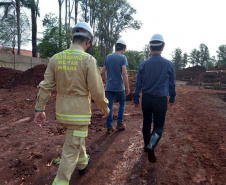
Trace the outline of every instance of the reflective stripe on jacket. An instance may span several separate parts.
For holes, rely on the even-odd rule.
[[[56,88],[57,93],[56,102],[56,117],[59,122],[67,124],[82,125],[87,125],[90,123],[91,111],[91,96],[95,102],[102,110],[106,115],[109,111],[108,106],[108,101],[105,97],[104,87],[100,73],[97,67],[95,58],[87,53],[85,53],[82,47],[76,44],[72,44],[70,49],[61,52],[53,56],[50,60],[44,75],[44,79],[39,85],[39,90],[36,103],[35,110],[45,110],[45,105],[50,96],[52,90]]]

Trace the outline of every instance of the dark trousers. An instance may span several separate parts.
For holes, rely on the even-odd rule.
[[[157,143],[161,137],[163,132],[164,122],[165,124],[165,119],[167,108],[167,104],[168,102],[167,97],[159,96],[155,96],[147,94],[143,94],[142,97],[142,101],[143,121],[143,126],[142,133],[143,131],[144,143],[146,147],[149,144],[150,140],[152,134],[157,133],[159,137],[158,141],[156,143],[157,146]],[[151,133],[151,127],[153,121],[153,129]]]

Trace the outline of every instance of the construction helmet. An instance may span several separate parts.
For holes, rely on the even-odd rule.
[[[155,41],[159,41],[165,43],[163,36],[160,34],[155,34],[151,37],[150,42]]]
[[[72,35],[75,36],[82,36],[87,38],[91,40],[91,49],[94,44],[94,35],[92,29],[88,23],[84,22],[79,22],[79,24],[78,22],[72,30]]]
[[[118,40],[117,40],[116,44],[120,43],[121,44],[125,45],[126,47],[126,42],[124,40],[120,39]]]

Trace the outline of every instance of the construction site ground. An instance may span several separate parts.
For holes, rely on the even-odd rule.
[[[124,121],[127,126],[125,131],[116,131],[111,134],[106,134],[106,120],[101,118],[103,114],[93,101],[92,103],[92,119],[86,140],[87,152],[91,157],[91,161],[86,174],[83,176],[78,175],[78,169],[75,169],[69,185],[147,185],[170,184],[186,185],[197,184],[225,184],[226,178],[226,170],[225,166],[226,162],[225,137],[226,125],[226,91],[210,89],[205,89],[194,86],[186,86],[185,82],[177,81],[176,93],[177,91],[176,101],[173,106],[168,108],[163,136],[156,149],[157,163],[150,163],[147,158],[147,153],[143,153],[142,122],[143,121],[141,108],[136,110],[132,101],[127,101],[125,111]],[[7,88],[0,88],[0,185],[51,185],[56,174],[58,166],[53,161],[61,155],[65,134],[62,128],[55,118],[55,107],[56,91],[53,91],[46,107],[47,122],[41,130],[33,121],[35,101],[38,89],[35,84],[10,86],[14,80],[7,84]],[[114,103],[114,127],[116,125],[118,102]],[[131,89],[133,89],[135,76],[130,79]]]

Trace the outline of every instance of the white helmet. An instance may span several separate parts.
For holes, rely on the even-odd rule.
[[[164,43],[165,43],[163,36],[160,34],[155,34],[151,37],[150,42],[155,41],[160,41]]]
[[[72,35],[75,36],[75,35],[78,36],[83,36],[90,39],[92,43],[90,44],[94,45],[94,35],[92,29],[88,23],[84,22],[79,22],[79,24],[78,22],[72,30]]]
[[[118,43],[122,44],[126,46],[126,42],[124,40],[120,39],[118,41],[117,39],[116,45]]]

